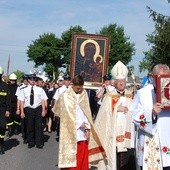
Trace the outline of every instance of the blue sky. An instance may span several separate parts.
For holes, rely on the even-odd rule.
[[[146,6],[148,6],[160,13],[170,16],[170,4],[167,3],[167,0],[96,0],[61,0],[63,1],[55,0],[17,0],[0,0],[0,66],[3,66],[5,73],[9,54],[11,59],[10,74],[14,71],[19,70],[29,73],[29,70],[33,69],[34,63],[32,62],[27,62],[27,54],[26,56],[27,46],[30,44],[41,35],[45,33],[55,33],[59,38],[62,33],[70,28],[70,26],[80,25],[84,29],[90,34],[93,34],[97,32],[104,26],[115,23],[119,26],[123,26],[125,31],[125,35],[130,37],[131,42],[135,43],[136,53],[133,57],[132,62],[128,65],[134,65],[136,75],[143,76],[145,73],[140,74],[138,70],[138,65],[144,56],[142,51],[146,51],[150,48],[145,40],[146,40],[146,35],[151,33],[154,29],[154,24],[147,11]]]

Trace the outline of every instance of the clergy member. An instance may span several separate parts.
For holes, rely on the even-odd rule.
[[[90,134],[93,134],[92,137],[96,134],[94,130],[93,125],[92,117],[87,93],[85,89],[83,89],[84,81],[82,76],[78,75],[77,77],[76,75],[72,81],[72,84],[65,92],[61,94],[58,100],[56,101],[52,110],[55,114],[56,115],[60,117],[60,127],[59,150],[59,156],[58,167],[62,170],[88,170],[89,168],[89,156],[88,145],[91,139],[89,139]]]
[[[138,150],[137,157],[137,162],[141,169],[146,170],[144,169],[151,170],[170,170],[170,125],[169,127],[170,121],[170,109],[165,109],[161,103],[156,101],[156,96],[161,94],[156,93],[158,88],[156,82],[156,76],[166,75],[170,73],[169,67],[165,64],[157,64],[153,69],[152,73],[153,77],[153,84],[149,84],[140,89],[135,96],[129,111],[132,113],[134,122],[138,128],[137,146]],[[169,82],[168,78],[163,80],[164,86],[169,86]],[[169,104],[169,96],[164,98],[165,104]],[[162,89],[164,94],[170,94],[168,89],[164,88],[166,89]]]
[[[129,112],[129,108],[132,100],[132,93],[126,89],[126,81],[128,73],[127,67],[119,60],[113,67],[111,71],[112,76],[114,80],[115,86],[114,90],[109,93],[107,93],[103,99],[102,103],[95,121],[95,128],[98,134],[104,150],[106,155],[106,159],[104,159],[98,162],[98,169],[101,170],[135,170],[134,141],[134,126],[132,122],[132,118]]]

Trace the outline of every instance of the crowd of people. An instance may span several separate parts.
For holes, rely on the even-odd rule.
[[[24,144],[28,144],[28,148],[32,148],[35,146],[40,149],[42,149],[44,145],[44,131],[50,133],[57,130],[57,135],[59,135],[59,119],[55,117],[51,109],[54,105],[54,101],[57,100],[57,95],[59,98],[60,93],[64,92],[65,88],[70,84],[71,77],[67,75],[63,77],[59,75],[57,82],[44,82],[43,79],[33,74],[28,75],[24,75],[21,83],[18,83],[16,74],[12,73],[9,77],[9,81],[6,83],[3,78],[4,70],[0,66],[0,126],[0,154],[5,154],[4,147],[4,143],[5,135],[10,138],[14,135],[22,134],[23,142]]]
[[[9,84],[5,83],[2,78],[3,70],[0,66],[0,154],[4,154],[4,140],[7,129],[8,131],[7,136],[10,137],[14,134],[17,135],[21,133],[23,138],[23,142],[28,145],[29,149],[35,147],[42,150],[44,145],[43,133],[47,130],[49,134],[54,130],[56,134],[57,141],[59,142],[58,161],[58,167],[62,170],[87,170],[92,166],[100,170],[170,170],[170,132],[168,126],[170,115],[168,109],[164,109],[163,105],[156,100],[157,87],[156,80],[157,76],[170,74],[170,70],[168,66],[164,64],[158,64],[153,68],[152,75],[153,83],[149,83],[142,88],[132,91],[127,88],[126,84],[128,73],[127,67],[120,60],[112,67],[111,74],[103,75],[103,85],[97,89],[84,89],[84,79],[82,75],[77,75],[71,79],[70,75],[59,76],[56,83],[43,82],[42,79],[33,75],[25,75],[21,84],[17,85],[17,77],[13,72],[9,77]]]

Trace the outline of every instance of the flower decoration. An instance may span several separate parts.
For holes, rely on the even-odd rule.
[[[160,163],[160,159],[158,157],[157,161],[158,165]]]
[[[148,159],[146,158],[144,160],[146,164],[148,161]]]
[[[149,143],[148,139],[146,142],[146,145],[150,144]]]
[[[159,151],[159,147],[156,147],[156,151],[158,152]]]
[[[139,119],[142,120],[146,117],[145,116],[143,113],[142,116],[141,114]]]
[[[170,156],[170,148],[166,147],[168,146],[163,146],[162,148],[162,152],[165,154],[169,154]]]
[[[145,115],[143,114],[139,116],[140,122],[140,126],[144,128],[145,127],[147,122],[146,121]]]

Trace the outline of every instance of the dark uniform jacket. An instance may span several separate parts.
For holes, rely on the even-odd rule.
[[[0,109],[5,109],[6,111],[10,111],[11,102],[9,89],[7,84],[1,80],[0,81]]]
[[[15,95],[18,87],[19,86],[15,83],[16,84],[10,84],[9,87],[10,94],[11,100],[11,105],[12,107],[16,107],[17,105],[17,96]]]

